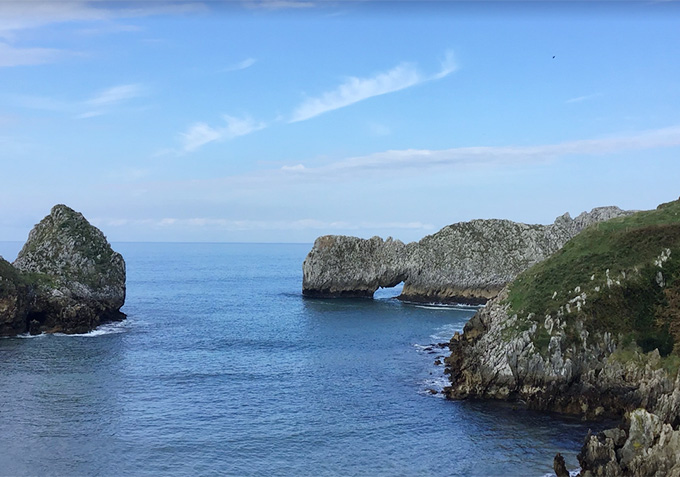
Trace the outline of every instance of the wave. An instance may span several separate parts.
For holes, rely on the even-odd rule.
[[[484,307],[486,305],[471,305],[459,303],[454,303],[450,304],[433,302],[427,303],[414,302],[406,301],[402,301],[404,304],[418,308],[436,310],[455,310],[474,311]]]
[[[129,321],[125,320],[120,322],[115,322],[103,324],[91,331],[86,333],[71,334],[63,333],[44,333],[37,335],[31,335],[28,333],[17,335],[14,337],[24,339],[40,339],[52,335],[52,336],[69,337],[96,337],[106,335],[123,333],[129,330]]]

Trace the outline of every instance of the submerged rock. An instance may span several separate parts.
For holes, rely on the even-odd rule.
[[[615,207],[601,207],[580,215],[574,220],[567,214],[557,218],[552,225],[530,225],[504,220],[475,220],[451,225],[417,242],[406,244],[390,238],[384,241],[380,238],[362,239],[354,237],[328,235],[318,238],[303,264],[303,295],[313,297],[372,297],[378,287],[392,287],[404,280],[404,286],[400,299],[421,302],[451,302],[481,304],[496,295],[504,285],[530,266],[543,260],[590,224],[631,213]]]
[[[121,255],[113,251],[102,232],[91,224],[79,213],[63,205],[58,205],[30,232],[28,240],[23,247],[13,265],[18,275],[22,277],[29,293],[24,292],[24,297],[29,297],[22,327],[17,325],[17,332],[29,332],[59,331],[69,333],[80,333],[90,331],[103,322],[121,320],[126,317],[120,310],[125,300],[125,263]]]

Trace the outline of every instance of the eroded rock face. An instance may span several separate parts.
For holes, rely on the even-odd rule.
[[[42,331],[60,331],[68,333],[78,333],[90,331],[104,321],[122,320],[126,316],[119,311],[125,300],[125,264],[121,255],[113,251],[102,232],[91,224],[79,213],[63,205],[57,205],[30,233],[27,241],[12,265],[26,277],[33,291],[27,319],[31,332]]]
[[[626,415],[623,425],[619,428],[606,430],[596,435],[588,435],[578,457],[582,469],[579,475],[583,477],[606,476],[680,476],[680,429],[662,421],[658,416],[643,409],[636,409]]]
[[[451,355],[445,359],[451,383],[445,390],[446,396],[451,399],[482,398],[525,401],[529,408],[579,415],[589,418],[618,417],[641,406],[660,414],[665,418],[680,414],[680,393],[675,394],[674,379],[662,368],[658,351],[646,354],[636,352],[636,356],[621,361],[615,353],[620,338],[609,333],[583,333],[584,340],[577,343],[570,340],[564,324],[568,318],[551,317],[538,323],[532,321],[524,322],[515,315],[509,317],[506,287],[467,323],[462,335],[456,333],[450,343]],[[546,349],[538,349],[535,342],[539,332],[545,336]],[[585,330],[577,324],[575,328]]]
[[[26,319],[28,312],[27,303],[30,299],[27,287],[19,273],[12,266],[9,262],[0,257],[0,336],[9,336],[18,334],[24,332],[26,328]]]
[[[379,236],[367,240],[354,237],[329,235],[317,238],[313,247],[303,263],[303,294],[312,297],[372,297],[377,287],[392,287],[403,281],[406,277],[405,257],[407,246],[400,241],[389,238],[384,241]]]
[[[303,295],[314,297],[371,297],[378,287],[389,287],[405,281],[401,299],[425,302],[457,302],[475,304],[484,303],[521,272],[553,253],[584,228],[593,223],[633,213],[614,207],[601,207],[580,215],[574,220],[567,214],[557,218],[552,225],[528,225],[505,220],[476,220],[451,225],[419,241],[405,245],[400,241],[375,237],[367,240],[354,237],[328,235],[318,238],[303,264]]]

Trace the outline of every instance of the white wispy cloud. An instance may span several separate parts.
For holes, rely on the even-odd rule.
[[[525,164],[557,159],[564,156],[583,155],[601,155],[628,151],[680,146],[680,125],[660,129],[594,139],[578,140],[546,145],[524,146],[463,147],[440,150],[414,149],[386,151],[363,156],[347,158],[320,167],[310,167],[300,164],[293,166],[284,166],[279,170],[284,174],[314,177],[328,176],[334,179],[346,173],[354,177],[357,172],[379,171],[380,173],[387,171],[393,172],[405,169],[416,169],[422,171],[432,167],[453,166],[469,166],[495,164]]]
[[[69,53],[58,49],[48,48],[27,48],[15,47],[5,43],[0,43],[0,67],[8,67],[32,65],[51,63],[59,60],[70,54]]]
[[[231,116],[223,115],[226,125],[219,127],[214,127],[202,122],[198,122],[191,125],[187,131],[180,134],[183,152],[192,152],[209,143],[216,141],[232,139],[236,137],[243,136],[262,129],[266,127],[265,123],[256,121],[248,117],[242,118],[238,118]]]
[[[571,98],[566,100],[565,103],[569,104],[570,103],[576,103],[585,101],[593,99],[601,96],[601,93],[597,93],[593,94],[587,95]]]
[[[158,1],[152,2],[106,2],[98,0],[67,0],[51,1],[45,0],[25,1],[0,1],[0,39],[4,40],[0,45],[0,67],[11,67],[52,63],[82,53],[74,51],[37,46],[21,46],[17,40],[24,31],[38,28],[53,24],[76,22],[89,22],[92,26],[82,30],[91,34],[99,31],[101,33],[127,31],[137,31],[136,27],[128,25],[113,25],[112,21],[123,18],[132,18],[157,15],[186,13],[205,10],[205,6],[197,2]]]
[[[104,115],[113,111],[118,106],[135,98],[145,95],[147,91],[143,85],[139,84],[125,84],[110,87],[96,93],[85,99],[75,100],[68,100],[37,96],[20,95],[12,97],[12,101],[20,107],[71,114],[80,119]]]
[[[152,2],[107,2],[96,0],[60,0],[58,1],[6,1],[0,2],[0,38],[14,38],[17,32],[52,24],[72,22],[93,22],[110,21],[122,18],[132,18],[159,15],[189,13],[206,10],[206,6],[199,2],[156,1]],[[104,28],[110,28],[110,24],[106,24]]]
[[[248,58],[240,62],[229,66],[224,69],[224,71],[229,72],[243,70],[248,68],[254,65],[257,61],[256,59],[252,58]]]
[[[317,1],[301,0],[247,0],[242,3],[248,8],[252,8],[272,10],[291,9],[303,9],[317,7]]]
[[[424,75],[415,65],[408,63],[403,63],[386,72],[379,73],[371,77],[366,78],[350,77],[336,88],[317,97],[308,98],[299,105],[294,111],[289,122],[297,122],[309,119],[324,113],[348,106],[369,98],[399,91],[427,81],[441,79],[451,74],[457,69],[451,52],[447,52],[446,56],[441,65],[440,71],[433,75]]]
[[[100,92],[87,99],[83,104],[88,107],[88,110],[78,115],[79,118],[85,118],[103,115],[107,113],[113,107],[119,104],[143,95],[146,91],[141,84],[125,84],[111,87]]]
[[[405,222],[369,222],[327,221],[315,219],[267,220],[244,220],[224,218],[206,217],[181,218],[171,217],[135,219],[97,217],[91,220],[98,226],[111,227],[124,227],[132,225],[138,225],[164,228],[175,227],[179,229],[196,228],[207,228],[231,231],[278,230],[341,230],[380,229],[393,230],[397,229],[412,230],[434,230],[434,225],[417,221]]]

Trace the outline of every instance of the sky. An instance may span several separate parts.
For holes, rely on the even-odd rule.
[[[0,1],[0,241],[21,241],[54,204],[63,203],[81,212],[113,241],[312,242],[319,235],[391,236],[406,241],[417,240],[449,224],[479,218],[500,218],[529,223],[549,223],[567,211],[573,216],[598,206],[615,205],[625,209],[650,209],[680,196],[680,3],[672,1],[638,2],[456,2],[251,0],[237,1]]]

